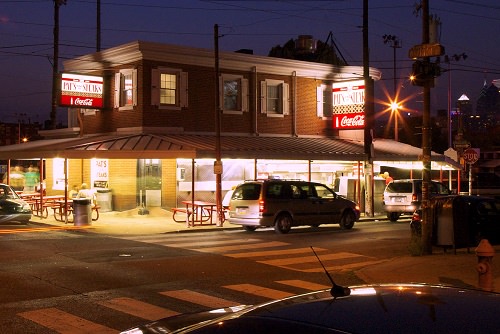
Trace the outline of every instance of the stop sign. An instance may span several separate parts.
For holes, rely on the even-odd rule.
[[[477,162],[479,158],[479,154],[477,150],[473,148],[467,148],[463,153],[463,157],[466,163],[471,164],[473,164]]]

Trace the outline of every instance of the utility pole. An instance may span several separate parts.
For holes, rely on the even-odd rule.
[[[423,214],[422,235],[422,254],[427,255],[432,254],[431,236],[432,226],[429,201],[429,192],[431,177],[431,144],[430,111],[430,97],[431,82],[432,78],[427,77],[424,82],[423,91],[424,106],[423,115],[422,140],[422,147],[423,165],[422,176],[423,180],[422,185],[422,210]],[[422,0],[422,24],[423,28],[422,33],[422,44],[429,44],[429,0]],[[424,57],[424,64],[430,64],[430,57]]]
[[[432,225],[429,199],[431,178],[431,136],[432,134],[430,120],[430,91],[434,84],[434,78],[440,75],[440,70],[438,64],[430,62],[430,57],[441,57],[444,53],[444,48],[439,43],[435,42],[430,43],[430,28],[429,5],[429,0],[422,0],[417,9],[422,11],[422,44],[416,45],[409,50],[409,57],[416,60],[413,66],[412,84],[423,87],[423,98],[424,102],[423,111],[422,136],[422,153],[421,158],[423,166],[422,173],[422,229],[421,236],[418,243],[415,255],[427,255],[432,254],[431,234],[432,230]]]
[[[367,158],[364,169],[365,170],[366,200],[367,205],[365,211],[368,216],[373,217],[374,215],[374,195],[373,162],[373,150],[372,135],[374,106],[374,87],[373,80],[369,74],[369,65],[368,24],[368,0],[363,0],[363,75],[365,86],[365,99],[364,110],[365,114],[364,137],[364,151]]]
[[[96,0],[97,13],[96,14],[96,50],[98,53],[101,49],[101,2],[100,0]]]
[[[223,167],[221,159],[221,119],[220,92],[220,80],[219,57],[219,51],[218,42],[219,36],[217,23],[214,25],[215,65],[215,121],[216,141],[215,150],[216,160],[214,163],[214,174],[216,174],[216,192],[217,226],[222,226],[224,218],[224,213],[222,205],[222,179]]]
[[[59,10],[60,6],[66,4],[66,0],[54,0],[54,14],[53,43],[53,66],[52,89],[52,99],[50,117],[50,123],[51,129],[55,129],[57,120],[57,107],[58,103],[57,98],[57,92],[59,84],[58,66],[59,44]]]

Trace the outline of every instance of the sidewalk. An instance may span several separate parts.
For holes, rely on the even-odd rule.
[[[475,247],[471,247],[468,254],[467,249],[457,249],[456,254],[450,249],[444,252],[442,248],[434,247],[432,255],[424,256],[405,256],[392,258],[387,261],[355,270],[355,275],[367,283],[430,283],[472,288],[478,288],[478,274],[476,270],[477,260],[475,253]],[[100,213],[99,221],[93,221],[91,225],[85,226],[76,226],[72,223],[57,222],[52,215],[44,219],[33,216],[31,223],[38,225],[46,225],[58,228],[79,229],[89,230],[94,233],[100,233],[108,235],[137,235],[175,233],[183,233],[221,230],[242,229],[238,226],[225,223],[222,228],[215,225],[197,225],[189,228],[186,223],[180,223],[173,221],[171,212],[160,208],[151,208],[148,215],[140,215],[138,209],[121,212],[110,212]],[[494,245],[495,253],[492,263],[492,267],[494,282],[494,291],[500,292],[500,245]],[[361,217],[360,222],[376,221],[385,217]]]

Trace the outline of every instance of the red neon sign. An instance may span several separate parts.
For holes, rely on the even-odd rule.
[[[359,129],[364,128],[365,122],[365,118],[364,113],[352,113],[348,114],[333,114],[333,127],[339,129]]]

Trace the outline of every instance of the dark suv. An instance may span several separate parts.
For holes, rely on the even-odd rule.
[[[405,179],[392,181],[385,188],[383,201],[384,203],[384,207],[387,217],[391,221],[397,221],[401,214],[412,214],[421,207],[422,193],[422,179]],[[439,182],[431,181],[430,183],[429,196],[430,198],[441,195],[450,195],[451,193],[445,185]]]
[[[253,231],[259,227],[274,227],[277,233],[288,233],[292,226],[306,225],[315,226],[322,224],[338,224],[344,229],[350,229],[359,218],[360,212],[357,204],[337,194],[324,184],[297,180],[276,180],[262,180],[248,181],[236,187],[231,198],[229,206],[229,223],[242,225],[247,231]]]

